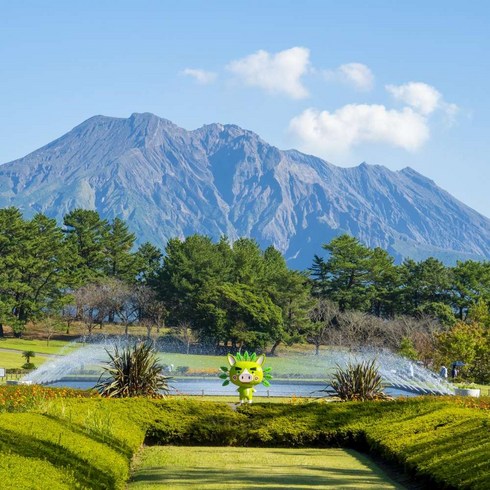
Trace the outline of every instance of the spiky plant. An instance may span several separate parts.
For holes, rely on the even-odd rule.
[[[109,359],[95,387],[102,396],[117,398],[141,396],[156,397],[161,397],[168,393],[168,378],[162,374],[163,366],[159,364],[151,344],[146,342],[140,342],[133,345],[124,346],[121,350],[116,346],[113,353],[106,349]]]
[[[343,401],[362,401],[382,399],[389,399],[390,397],[383,392],[382,379],[374,360],[353,364],[349,363],[344,369],[337,364],[337,369],[333,376],[331,385],[336,395]]]
[[[253,353],[249,354],[246,350],[244,354],[238,353],[234,355],[235,359],[238,361],[256,362],[257,358],[257,354]],[[230,384],[230,380],[229,367],[225,366],[221,366],[220,369],[222,371],[219,376],[223,380],[222,386],[226,386]],[[262,368],[264,373],[262,382],[260,383],[269,388],[272,377],[270,373],[271,369],[270,367]]]

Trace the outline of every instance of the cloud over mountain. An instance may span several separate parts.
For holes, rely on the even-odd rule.
[[[349,151],[352,147],[365,143],[384,143],[407,150],[412,151],[417,149],[426,142],[429,136],[429,128],[425,118],[410,108],[406,107],[401,110],[387,109],[384,105],[376,104],[348,104],[333,112],[308,109],[290,121],[289,130],[299,140],[301,149],[325,156]]]
[[[308,92],[302,82],[301,77],[308,71],[309,63],[309,50],[302,47],[295,47],[273,54],[269,53],[264,50],[260,50],[255,53],[231,62],[226,68],[231,72],[246,85],[258,87],[272,93],[279,93],[284,94],[294,99],[301,99],[308,96]]]

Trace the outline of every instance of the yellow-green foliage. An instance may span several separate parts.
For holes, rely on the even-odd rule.
[[[205,440],[207,445],[239,445],[247,431],[241,428],[246,426],[247,417],[231,409],[227,404],[181,399],[166,399],[155,401],[154,405],[158,408],[158,413],[147,433],[147,439],[149,443],[191,445],[200,444]]]
[[[22,489],[41,488],[73,488],[102,489],[123,488],[129,475],[129,464],[132,456],[144,439],[148,424],[156,417],[156,408],[145,399],[110,400],[97,398],[54,398],[40,401],[37,413],[0,413],[0,452],[9,456],[11,464],[0,466],[0,481],[7,477],[19,483],[8,488]],[[34,476],[26,467],[40,470],[39,460],[49,467],[55,483],[36,487],[23,483],[24,473]],[[31,392],[28,387],[20,387],[20,391]],[[28,458],[28,465],[18,457]]]
[[[408,412],[404,418],[398,419],[392,416],[383,417],[383,422],[365,428],[366,437],[371,449],[375,449],[386,459],[403,462],[406,467],[442,486],[449,483],[456,488],[489,488],[490,462],[490,413],[486,410],[478,411],[448,405],[411,419]]]
[[[70,490],[81,487],[72,474],[67,471],[63,471],[47,461],[43,459],[38,459],[34,457],[27,457],[1,451],[0,464],[1,487],[6,489],[55,490]]]
[[[145,439],[147,443],[183,445],[313,447],[346,446],[376,453],[421,477],[434,488],[448,487],[486,489],[490,472],[490,399],[444,398],[427,397],[384,402],[308,403],[261,403],[232,409],[229,404],[177,398],[158,400],[142,399],[62,398],[44,399],[27,413],[0,413],[0,450],[6,457],[0,467],[0,482],[18,482],[10,488],[37,488],[24,483],[37,473],[42,474],[36,483],[49,475],[50,484],[40,488],[122,488],[129,474],[129,462]]]
[[[43,407],[51,401],[56,399],[73,398],[79,398],[92,396],[91,393],[78,390],[62,388],[49,388],[38,385],[25,386],[21,385],[8,385],[0,387],[0,412],[24,412]]]
[[[108,488],[121,487],[128,476],[128,458],[123,448],[118,447],[117,441],[107,438],[103,441],[96,436],[92,437],[85,434],[76,427],[71,427],[62,422],[50,418],[44,415],[31,413],[8,413],[0,415],[0,451],[34,458],[41,457],[51,464],[62,468],[68,474],[72,474],[82,488]]]
[[[396,463],[422,478],[435,487],[478,488],[488,488],[488,476],[490,472],[490,405],[488,401],[471,401],[455,398],[418,398],[391,402],[315,403],[294,405],[288,404],[259,404],[241,407],[235,413],[222,404],[177,401],[171,400],[159,404],[160,413],[149,432],[151,442],[166,444],[172,443],[195,445],[229,445],[299,447],[347,446],[377,453],[385,459]]]

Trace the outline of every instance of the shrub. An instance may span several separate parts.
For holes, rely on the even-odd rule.
[[[152,346],[150,343],[139,342],[133,345],[126,346],[120,352],[116,345],[114,354],[106,350],[110,358],[95,388],[97,389],[102,396],[118,398],[125,397],[143,396],[158,397],[162,396],[161,392],[168,392],[168,386],[167,382],[169,378],[162,374],[163,367],[159,364]]]
[[[390,398],[382,392],[382,379],[375,364],[375,360],[353,364],[349,363],[346,368],[337,367],[337,371],[334,373],[331,385],[335,393],[341,400],[348,401],[363,401]]]
[[[116,448],[70,427],[65,421],[60,421],[35,413],[18,413],[14,414],[1,414],[0,419],[0,452],[14,454],[35,459],[42,459],[74,478],[82,488],[122,488],[129,475],[129,462],[127,456],[123,454]]]
[[[36,369],[36,367],[33,363],[29,362],[28,364],[27,362],[22,365],[22,369],[27,370],[32,370]]]
[[[93,396],[88,392],[64,388],[50,388],[38,385],[16,385],[10,386],[0,386],[0,412],[25,412],[30,410],[43,408],[48,401],[63,398],[79,398]]]
[[[3,453],[0,459],[0,472],[2,484],[2,488],[9,489],[48,488],[51,490],[69,490],[79,487],[78,483],[72,474],[67,473],[61,469],[57,468],[46,460],[31,458],[20,455],[8,453]]]
[[[0,414],[0,452],[7,455],[6,463],[0,462],[0,482],[20,482],[7,488],[29,488],[21,474],[34,475],[34,471],[44,472],[39,476],[40,488],[70,489],[70,482],[77,481],[71,488],[122,488],[128,475],[129,461],[146,437],[146,443],[160,444],[307,447],[349,447],[378,455],[424,480],[428,488],[462,488],[487,489],[490,470],[490,398],[446,397],[422,397],[384,401],[329,403],[322,401],[298,404],[284,403],[257,403],[232,409],[229,404],[174,397],[156,400],[144,398],[111,399],[107,398],[63,398],[58,395],[35,407],[44,413]],[[12,387],[20,398],[30,394],[35,387]],[[44,485],[45,473],[53,479],[52,485]]]

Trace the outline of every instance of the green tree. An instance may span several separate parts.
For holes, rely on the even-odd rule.
[[[478,298],[478,299],[470,308],[468,315],[468,321],[473,322],[479,323],[483,325],[488,328],[490,327],[490,308],[488,303],[482,298]]]
[[[404,261],[400,269],[403,290],[400,296],[401,313],[415,315],[424,311],[424,307],[430,303],[437,303],[450,304],[450,298],[449,292],[451,285],[451,279],[450,270],[440,261],[434,258],[430,257],[422,262],[416,262],[410,259]]]
[[[371,251],[368,261],[368,281],[370,292],[370,301],[371,303],[370,312],[379,317],[394,317],[397,310],[398,299],[399,295],[400,277],[398,268],[394,264],[394,258],[388,254],[388,252],[378,247]]]
[[[18,262],[22,260],[21,245],[28,239],[28,235],[25,222],[19,209],[12,207],[0,209],[0,333],[2,337],[4,333],[3,324],[15,325],[18,332],[21,333],[23,327],[23,323],[18,323],[15,315],[16,301],[16,292],[22,289],[22,284],[20,275],[17,269]]]
[[[104,272],[106,276],[122,280],[128,282],[134,282],[137,274],[138,258],[132,251],[135,240],[135,235],[130,232],[125,222],[119,218],[115,218],[111,224],[109,224],[103,243],[104,247],[103,251],[104,257]]]
[[[23,369],[35,369],[35,365],[31,362],[31,358],[35,357],[36,353],[32,350],[22,351],[22,357],[24,357],[25,361],[25,362],[22,366]]]
[[[370,265],[371,251],[355,238],[348,235],[342,235],[333,239],[329,244],[323,245],[324,249],[329,252],[329,258],[325,261],[317,259],[313,267],[316,280],[323,282],[315,286],[316,291],[321,291],[325,296],[338,303],[340,310],[344,311],[352,309],[365,310],[369,308],[371,298],[370,279]]]
[[[467,379],[482,383],[486,383],[490,381],[490,336],[487,328],[478,323],[470,323],[458,322],[451,330],[440,333],[437,337],[436,359],[442,364],[449,366],[456,361],[463,361],[465,364],[461,371],[461,375]]]
[[[418,360],[418,354],[415,348],[412,340],[408,337],[404,337],[401,341],[400,343],[400,347],[398,351],[398,354],[409,359],[414,360]]]
[[[308,278],[307,274],[291,270],[287,266],[284,256],[273,246],[269,246],[263,253],[263,277],[258,288],[259,294],[268,295],[274,304],[280,307],[282,312],[282,329],[278,333],[277,337],[273,339],[273,343],[270,349],[270,355],[274,355],[278,346],[282,343],[289,345],[296,342],[304,341],[306,334],[309,330],[309,311],[313,303],[311,295],[311,282]]]
[[[14,331],[19,337],[28,320],[56,308],[70,283],[68,270],[73,258],[72,251],[64,239],[63,233],[54,220],[38,213],[31,221],[24,221],[18,213],[4,213],[4,218],[10,214],[14,221],[14,228],[10,227],[8,235],[10,244],[4,239],[4,254],[2,258],[3,266],[0,278],[0,292],[4,314],[12,320]]]
[[[490,262],[479,262],[468,260],[464,262],[458,261],[455,267],[451,268],[451,285],[450,292],[451,304],[460,320],[465,320],[469,310],[480,298],[490,304]]]
[[[158,272],[162,265],[162,261],[163,255],[160,249],[148,242],[144,242],[137,250],[135,254],[137,274],[136,277],[139,282],[145,284],[152,284],[156,279]]]
[[[245,284],[254,287],[260,287],[260,284],[264,277],[265,273],[265,264],[263,254],[258,244],[255,240],[247,238],[240,238],[233,243],[233,257],[232,282],[236,282],[241,284]]]
[[[212,322],[216,325],[221,324],[222,313],[217,311],[217,305],[219,297],[217,287],[231,280],[231,266],[227,269],[227,260],[223,260],[223,251],[213,243],[209,237],[198,235],[191,235],[184,240],[176,239],[170,239],[167,244],[163,264],[153,284],[160,298],[169,310],[169,322],[175,324],[179,322],[190,322],[196,330],[213,328],[209,323],[214,318],[218,323]]]
[[[107,220],[102,220],[97,211],[80,209],[76,209],[64,216],[64,224],[67,241],[72,244],[77,253],[79,260],[76,269],[72,272],[76,273],[79,284],[83,284],[92,281],[104,274],[106,264],[105,247],[110,230]]]
[[[256,294],[247,284],[227,283],[219,288],[222,296],[221,306],[226,313],[226,319],[228,327],[228,337],[234,344],[246,349],[265,349],[267,345],[280,337],[283,332],[283,321],[281,308],[274,304],[268,295]]]

